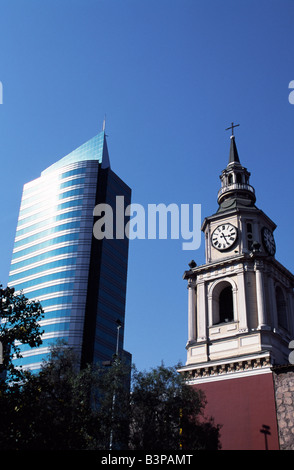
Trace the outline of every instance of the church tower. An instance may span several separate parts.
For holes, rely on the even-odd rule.
[[[261,377],[271,376],[273,366],[289,363],[289,343],[294,337],[294,300],[293,296],[294,276],[281,264],[275,258],[276,248],[274,236],[276,225],[256,204],[255,190],[250,184],[250,173],[241,163],[238,153],[232,124],[232,131],[228,164],[220,175],[221,185],[217,198],[218,206],[217,212],[203,220],[202,229],[205,235],[205,264],[198,266],[192,260],[183,276],[188,284],[188,324],[187,361],[181,372],[188,372],[191,384],[198,385],[207,392],[211,399],[228,407],[225,413],[229,413],[238,393],[238,411],[242,408],[242,392],[239,388],[242,382],[242,390],[250,390],[246,395],[246,401],[254,407],[258,402],[252,394],[252,404],[248,398],[253,390],[264,389],[265,383]],[[223,389],[226,380],[226,397],[220,395]],[[269,412],[264,409],[264,420],[269,419]],[[224,433],[235,426],[230,423]],[[271,402],[275,399],[268,396],[263,403],[267,400]],[[276,426],[272,415],[272,427]],[[268,423],[260,422],[257,427]],[[258,411],[251,409],[255,416]],[[231,392],[236,385],[236,393]],[[245,383],[245,378],[251,379]]]

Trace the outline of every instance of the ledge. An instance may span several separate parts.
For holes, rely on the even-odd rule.
[[[197,383],[214,380],[223,380],[224,378],[228,379],[240,377],[245,375],[272,372],[272,367],[269,351],[264,351],[258,354],[241,357],[229,358],[224,360],[207,362],[200,364],[193,364],[180,368],[178,372],[188,374],[187,380],[189,384]]]

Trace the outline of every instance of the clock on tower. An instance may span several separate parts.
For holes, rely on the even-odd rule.
[[[233,245],[237,238],[237,228],[232,225],[233,224],[227,223],[223,223],[225,224],[221,224],[215,228],[212,234],[212,245],[217,249],[221,251],[227,250],[228,249]]]

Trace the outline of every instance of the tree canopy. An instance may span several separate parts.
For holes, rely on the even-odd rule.
[[[162,364],[148,371],[139,371],[116,356],[107,364],[87,365],[81,369],[74,351],[63,341],[52,346],[49,358],[42,366],[38,373],[23,371],[14,365],[13,358],[22,358],[20,343],[34,347],[42,345],[40,321],[43,317],[41,303],[29,300],[21,293],[16,296],[14,288],[4,288],[0,285],[0,342],[3,349],[3,359],[0,365],[0,449],[23,450],[144,450],[167,451],[209,449],[219,449],[219,426],[215,426],[212,419],[204,419],[205,397],[202,392],[187,384],[186,378],[177,372],[178,366],[166,367]]]
[[[1,416],[0,439],[0,449],[38,450],[109,450],[173,450],[217,449],[219,429],[211,420],[204,420],[202,413],[206,402],[202,393],[185,384],[175,367],[169,368],[162,365],[147,372],[139,372],[134,367],[131,375],[130,366],[115,358],[110,367],[100,366],[89,366],[79,370],[74,352],[63,343],[52,348],[50,357],[38,374],[27,374],[26,380],[9,386],[0,395],[0,412]]]
[[[187,383],[186,378],[177,372],[179,365],[167,368],[162,364],[156,368],[142,372],[135,370],[133,375],[131,400],[132,414],[130,442],[130,446],[135,449],[162,450],[177,450],[214,449],[218,449],[219,427],[215,426],[212,419],[205,419],[203,412],[206,404],[205,396],[201,390],[197,390]]]
[[[21,377],[22,373],[21,369],[14,367],[13,358],[22,358],[20,344],[27,344],[31,347],[41,346],[42,342],[41,336],[42,332],[40,328],[39,322],[43,317],[43,310],[39,302],[29,300],[21,293],[16,296],[14,288],[7,287],[3,289],[3,285],[0,285],[0,338],[3,360],[0,366],[0,372],[6,372],[7,376],[13,380],[17,377]]]

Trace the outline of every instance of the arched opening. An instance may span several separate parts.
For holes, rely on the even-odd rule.
[[[288,328],[287,314],[286,301],[282,290],[280,286],[276,286],[276,303],[277,307],[278,325],[283,328],[287,330]]]
[[[233,183],[233,175],[231,174],[229,174],[228,179],[228,183],[229,185]]]
[[[226,287],[220,292],[219,299],[219,321],[220,323],[232,321],[234,317],[233,310],[233,299],[232,286],[230,285]]]
[[[239,184],[243,183],[242,182],[242,176],[239,172],[236,176],[236,182]]]
[[[212,293],[211,301],[212,309],[212,323],[213,325],[230,322],[234,321],[234,309],[233,292],[233,288],[232,284],[228,281],[221,281],[214,286]]]

